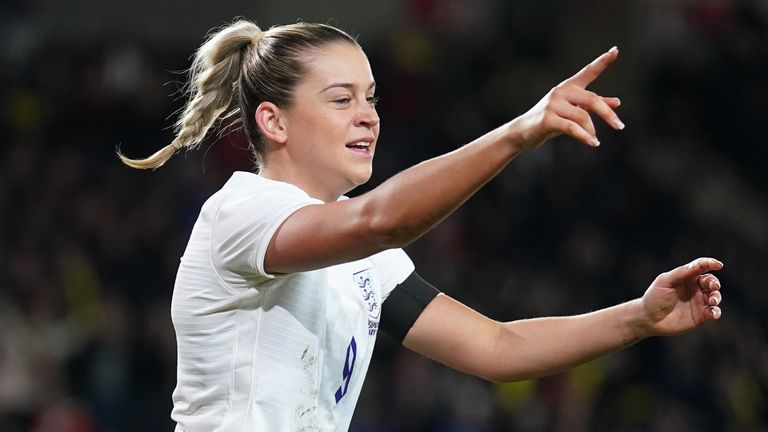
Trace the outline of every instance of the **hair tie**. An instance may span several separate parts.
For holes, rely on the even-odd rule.
[[[260,43],[264,38],[265,37],[267,32],[265,31],[259,31],[252,39],[251,41],[251,45],[257,49]]]
[[[183,146],[183,144],[177,138],[173,140],[171,144],[176,150],[180,150]]]

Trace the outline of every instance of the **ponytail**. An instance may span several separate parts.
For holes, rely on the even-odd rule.
[[[118,156],[124,164],[137,169],[154,169],[160,167],[182,148],[189,150],[197,148],[216,119],[227,119],[238,114],[249,142],[257,168],[261,165],[265,151],[265,143],[254,117],[254,113],[261,102],[268,101],[280,107],[290,106],[297,83],[306,75],[308,69],[305,64],[308,51],[333,42],[344,42],[359,47],[354,38],[337,28],[325,24],[299,23],[274,27],[263,33],[253,22],[240,20],[223,28],[211,36],[196,52],[190,72],[186,90],[189,94],[189,99],[175,125],[176,138],[171,143],[145,159],[129,159],[118,151]]]
[[[154,169],[160,167],[182,148],[194,149],[201,143],[210,127],[230,106],[235,93],[245,53],[252,45],[257,45],[264,34],[255,23],[247,21],[238,21],[214,33],[197,51],[190,69],[187,87],[189,99],[175,125],[176,138],[169,144],[145,159],[131,159],[126,157],[118,150],[117,155],[125,165],[138,169]],[[236,114],[239,109],[233,109],[226,117]]]

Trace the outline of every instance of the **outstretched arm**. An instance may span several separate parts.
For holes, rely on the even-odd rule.
[[[438,296],[424,310],[406,336],[402,344],[412,350],[461,371],[497,382],[527,379],[554,373],[587,361],[654,335],[672,335],[687,331],[720,317],[720,281],[708,271],[720,270],[724,264],[712,258],[699,258],[689,264],[659,275],[641,298],[609,308],[577,316],[541,318],[502,323],[491,320],[445,295]]]
[[[265,265],[268,272],[287,273],[315,269],[362,258],[385,249],[404,246],[421,236],[450,214],[497,174],[522,151],[536,147],[548,138],[565,133],[586,144],[594,146],[598,144],[589,112],[595,113],[616,129],[624,128],[613,109],[619,106],[619,99],[601,97],[585,89],[617,58],[618,52],[615,48],[596,59],[572,77],[555,87],[533,108],[521,116],[453,152],[425,161],[394,176],[373,190],[353,199],[321,205],[306,206],[289,217],[274,235],[267,251]]]

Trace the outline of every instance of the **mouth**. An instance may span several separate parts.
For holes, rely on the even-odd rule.
[[[372,153],[371,142],[363,141],[360,141],[347,144],[345,147],[356,153],[363,155],[371,155]]]

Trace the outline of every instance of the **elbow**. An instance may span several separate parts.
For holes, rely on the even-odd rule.
[[[519,376],[504,374],[493,374],[485,376],[481,376],[479,377],[491,383],[496,384],[502,384],[518,382],[536,378],[534,377]]]
[[[411,223],[403,218],[400,213],[395,209],[386,209],[371,203],[367,203],[363,205],[362,217],[364,229],[372,238],[374,243],[385,249],[398,248],[405,247],[419,237],[418,229]]]
[[[501,384],[505,383],[512,382],[512,381],[504,379],[501,375],[495,374],[476,374],[477,377],[490,383],[495,384]]]
[[[491,368],[475,373],[477,377],[494,384],[501,384],[522,381],[530,378],[523,375],[525,374],[516,374],[509,370],[502,368],[489,369]]]
[[[519,365],[519,368],[512,365],[507,365],[497,368],[496,370],[488,371],[482,374],[477,374],[478,377],[495,384],[511,383],[529,380],[536,379],[562,372],[565,368],[553,368],[549,369],[543,368],[537,368],[532,365]]]
[[[379,243],[386,249],[397,248],[401,248],[407,246],[419,237],[418,232],[408,227],[391,220],[378,220],[372,221],[371,230],[377,238]]]
[[[481,374],[476,374],[476,376],[493,384],[500,384],[511,383],[533,379],[537,378],[541,375],[534,373],[528,373],[516,371],[504,370],[500,370],[498,371],[487,371]]]
[[[487,355],[481,357],[488,359],[480,364],[476,369],[475,375],[494,384],[512,383],[537,378],[545,374],[540,367],[543,362],[526,354],[526,350],[523,343],[525,339],[500,322],[496,322],[495,333],[488,347]],[[515,347],[513,353],[510,347]]]

